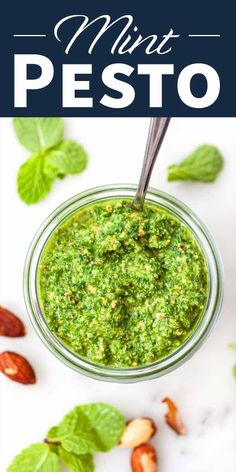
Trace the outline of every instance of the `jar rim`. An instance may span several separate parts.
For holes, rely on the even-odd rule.
[[[43,223],[38,230],[29,248],[26,258],[24,270],[24,295],[26,307],[31,321],[38,335],[52,353],[71,368],[90,377],[100,380],[114,382],[135,382],[155,378],[165,374],[179,366],[191,357],[206,339],[212,328],[219,314],[223,298],[223,267],[219,251],[211,235],[206,227],[190,208],[179,200],[169,194],[150,187],[147,191],[146,198],[148,202],[162,207],[184,222],[194,235],[200,246],[205,258],[207,266],[209,283],[208,298],[203,314],[190,335],[178,348],[161,359],[143,366],[130,368],[121,368],[99,365],[81,357],[60,341],[50,330],[40,307],[37,285],[38,266],[42,252],[48,240],[57,227],[79,210],[90,204],[109,199],[120,198],[133,198],[138,186],[131,184],[114,184],[95,187],[78,194],[67,200],[54,210]]]

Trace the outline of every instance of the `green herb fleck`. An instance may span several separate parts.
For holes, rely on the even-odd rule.
[[[234,378],[236,379],[236,364],[234,364],[232,369]]]
[[[228,347],[231,349],[236,350],[236,343],[232,343],[234,342],[230,343],[229,343]]]
[[[224,164],[223,159],[218,149],[211,145],[203,145],[199,147],[190,155],[179,164],[175,165],[168,166],[168,181],[183,180],[195,181],[210,182],[214,182],[222,169]]]
[[[28,204],[34,204],[44,199],[51,189],[53,183],[56,178],[62,179],[67,175],[80,173],[86,168],[88,157],[86,152],[80,144],[70,140],[63,141],[64,129],[62,118],[14,118],[13,122],[16,134],[21,144],[34,153],[20,168],[18,173],[17,184],[18,192],[22,200]]]

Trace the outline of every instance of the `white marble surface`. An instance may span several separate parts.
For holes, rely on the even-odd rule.
[[[28,335],[21,339],[0,338],[1,350],[14,350],[28,357],[36,369],[38,380],[37,385],[27,387],[11,382],[1,374],[0,381],[0,429],[1,435],[0,472],[5,472],[7,465],[22,448],[42,439],[48,428],[59,421],[62,415],[77,404],[99,400],[113,403],[123,411],[127,418],[142,415],[149,415],[158,423],[159,431],[153,442],[159,454],[159,472],[223,472],[234,472],[236,468],[236,398],[235,394],[236,382],[232,376],[231,368],[236,359],[236,352],[228,350],[228,343],[236,340],[235,302],[235,267],[236,137],[236,119],[173,119],[157,166],[154,171],[151,184],[178,197],[194,209],[211,230],[222,252],[226,276],[225,299],[219,321],[207,342],[193,358],[179,369],[160,379],[140,384],[126,385],[107,384],[88,379],[72,371],[57,360],[44,346],[30,325],[24,305],[22,290],[22,270],[26,252],[31,239],[43,219],[59,204],[79,191],[101,184],[120,182],[137,182],[144,148],[148,121],[144,119],[74,119],[66,119],[66,136],[80,140],[85,145],[91,156],[88,170],[80,175],[57,182],[47,200],[35,206],[26,207],[16,195],[15,183],[17,168],[28,155],[15,138],[10,119],[0,119],[0,134],[1,242],[1,303],[19,314],[26,323]],[[217,182],[212,184],[166,183],[166,168],[169,163],[177,161],[196,146],[205,142],[217,144],[224,154],[226,162],[225,168]],[[163,417],[165,407],[160,400],[167,395],[173,398],[179,405],[188,433],[186,437],[178,437],[165,425]],[[98,455],[96,459],[96,472],[129,472],[129,451],[117,449],[106,455]]]

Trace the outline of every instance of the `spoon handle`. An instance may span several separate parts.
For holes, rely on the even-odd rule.
[[[147,141],[143,163],[141,174],[137,191],[134,199],[133,206],[137,209],[142,209],[145,197],[146,192],[150,179],[154,165],[167,129],[171,118],[161,118],[152,118],[150,124]]]

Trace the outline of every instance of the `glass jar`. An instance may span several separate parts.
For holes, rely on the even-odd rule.
[[[79,194],[68,200],[56,209],[46,220],[39,229],[32,242],[27,255],[24,273],[24,291],[26,306],[34,328],[46,346],[62,361],[70,367],[79,372],[96,379],[113,382],[134,382],[152,379],[163,375],[181,365],[197,351],[210,332],[218,316],[221,307],[223,295],[223,269],[220,254],[210,234],[204,225],[188,207],[169,194],[149,188],[145,200],[170,212],[184,223],[191,230],[198,242],[205,256],[208,269],[209,289],[207,302],[202,316],[192,333],[179,348],[162,359],[141,367],[129,368],[117,368],[95,364],[82,358],[67,347],[51,332],[44,317],[40,307],[37,285],[37,277],[40,258],[46,243],[56,228],[81,209],[88,205],[108,199],[123,198],[133,198],[136,191],[136,185],[126,185],[111,185],[94,188]]]

